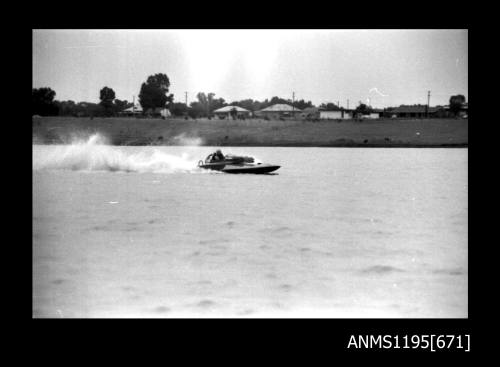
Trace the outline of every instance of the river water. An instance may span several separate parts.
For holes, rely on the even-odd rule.
[[[468,317],[468,149],[328,148],[223,148],[223,153],[251,155],[263,162],[282,165],[275,175],[234,175],[202,171],[195,166],[197,161],[216,149],[212,147],[120,147],[103,145],[92,140],[65,146],[33,146],[33,317],[391,317]]]

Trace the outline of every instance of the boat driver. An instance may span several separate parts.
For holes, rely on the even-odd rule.
[[[222,150],[217,150],[213,155],[213,160],[224,160],[225,157],[224,156],[221,151]]]

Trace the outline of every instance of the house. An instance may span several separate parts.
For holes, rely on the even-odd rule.
[[[287,104],[275,104],[256,112],[256,115],[260,117],[266,117],[272,119],[286,118],[299,117],[302,110],[299,109]]]
[[[222,119],[227,119],[231,118],[231,114],[233,110],[236,110],[236,114],[237,118],[246,118],[251,116],[251,111],[248,110],[244,108],[237,106],[226,106],[213,111],[213,113],[217,118]]]

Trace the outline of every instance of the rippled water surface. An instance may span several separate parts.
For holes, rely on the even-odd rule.
[[[468,317],[468,214],[467,149],[273,148],[223,148],[223,152],[255,156],[260,161],[283,166],[273,175],[234,175],[202,172],[195,165],[215,148],[208,147],[115,147],[89,143],[76,146],[33,146],[33,317],[282,317]]]

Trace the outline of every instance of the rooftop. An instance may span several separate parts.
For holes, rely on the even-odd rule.
[[[143,110],[141,106],[139,105],[135,105],[135,107],[133,106],[126,109],[121,112],[134,112],[132,111],[138,112],[142,112]]]
[[[213,111],[215,113],[227,113],[234,109],[235,109],[239,112],[250,112],[250,111],[244,108],[237,106],[226,106]]]
[[[297,108],[293,108],[291,105],[285,104],[275,104],[261,110],[259,111],[262,112],[291,112],[295,111],[300,112],[301,110]]]
[[[390,111],[392,113],[425,113],[426,111],[427,106],[423,105],[416,105],[414,106],[400,106],[395,108]],[[438,111],[442,108],[438,107],[429,107],[428,111],[429,113],[433,113]]]

